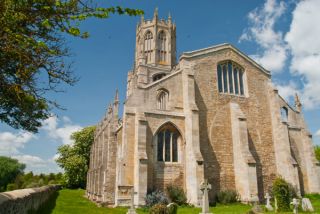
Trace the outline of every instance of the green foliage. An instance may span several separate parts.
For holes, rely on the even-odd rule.
[[[316,158],[320,163],[320,146],[315,146],[315,152]]]
[[[151,192],[153,193],[147,194],[147,195],[145,199],[146,205],[146,207],[151,207],[157,204],[164,204],[164,205],[168,204],[169,201],[166,195],[162,192],[157,190],[158,191]]]
[[[18,189],[16,185],[17,184],[11,183],[7,185],[6,191],[11,191],[17,189]]]
[[[60,167],[64,169],[65,175],[64,173],[64,178],[66,186],[70,188],[85,188],[86,184],[87,171],[89,166],[90,152],[91,145],[94,139],[94,135],[95,127],[91,126],[92,127],[87,127],[77,132],[73,133],[71,137],[74,141],[74,145],[63,145],[58,148],[58,152],[59,156],[56,161]]]
[[[216,196],[217,202],[223,204],[227,204],[239,202],[239,200],[240,198],[238,193],[234,190],[224,190],[226,191],[222,191],[218,192]]]
[[[171,184],[166,187],[166,190],[169,198],[172,202],[176,203],[181,206],[182,205],[186,205],[187,203],[187,198],[183,189],[177,185]]]
[[[42,120],[47,119],[50,115],[50,109],[59,106],[56,102],[47,99],[46,95],[48,91],[55,92],[61,91],[61,85],[72,85],[78,80],[71,71],[70,64],[65,62],[65,58],[70,55],[66,43],[66,34],[74,37],[85,38],[89,36],[88,32],[82,32],[79,26],[82,22],[90,18],[106,19],[115,14],[134,16],[143,14],[143,10],[137,10],[128,8],[116,7],[101,7],[93,1],[84,0],[0,0],[0,7],[0,106],[0,121],[6,123],[14,128],[21,128],[33,132],[37,132]]]
[[[277,202],[278,211],[286,211],[290,210],[290,202],[291,198],[290,187],[288,183],[282,178],[279,177],[275,179],[275,180],[273,183],[272,192]]]
[[[174,203],[171,203],[167,205],[167,208],[168,214],[177,214],[178,208],[179,207],[178,204]]]
[[[167,206],[163,204],[157,204],[153,206],[152,206],[150,210],[149,209],[149,214],[169,214],[168,211]]]
[[[7,189],[7,185],[10,183],[14,182],[14,181],[18,175],[23,173],[23,171],[25,168],[25,164],[19,163],[18,160],[8,157],[0,156],[0,191],[4,191]],[[9,187],[12,188],[12,186]]]
[[[56,174],[52,173],[48,174],[43,174],[35,175],[31,172],[24,174],[22,173],[15,177],[14,183],[8,184],[7,189],[7,191],[18,189],[31,188],[39,187],[51,184],[62,184],[62,173],[58,173]]]

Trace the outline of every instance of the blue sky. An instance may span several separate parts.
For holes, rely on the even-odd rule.
[[[114,5],[144,9],[146,19],[152,18],[154,10],[158,6],[160,18],[167,18],[170,11],[173,20],[177,27],[177,51],[178,55],[185,51],[190,51],[227,42],[232,44],[272,72],[272,80],[282,96],[291,103],[296,92],[300,95],[303,103],[303,112],[315,144],[320,144],[320,38],[320,25],[314,23],[319,20],[320,0],[308,0],[304,1],[252,0],[243,1],[231,0],[218,1],[208,0],[187,0],[183,1],[177,0],[139,0],[128,1],[109,1],[107,6]],[[27,164],[27,171],[31,170],[37,173],[56,172],[60,170],[54,161],[58,145],[71,143],[69,137],[72,132],[86,126],[96,124],[102,117],[117,88],[119,89],[121,102],[125,99],[126,81],[127,72],[132,68],[134,59],[135,37],[136,24],[141,18],[115,15],[106,20],[89,20],[82,24],[82,29],[90,32],[90,38],[85,40],[67,37],[68,44],[73,54],[68,60],[73,63],[74,74],[81,78],[74,87],[62,86],[67,92],[58,94],[50,93],[47,97],[55,100],[68,110],[53,110],[54,116],[45,121],[38,134],[27,133],[22,130],[15,130],[4,124],[0,124],[0,155],[4,155],[14,157]],[[107,1],[101,1],[102,5]]]

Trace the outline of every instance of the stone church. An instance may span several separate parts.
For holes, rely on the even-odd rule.
[[[119,114],[119,99],[117,93],[112,105],[108,108],[104,118],[98,123],[91,150],[89,170],[87,176],[87,198],[104,205],[119,206],[129,205],[131,198],[131,192],[134,191],[134,205],[144,205],[146,194],[155,190],[165,190],[166,185],[173,184],[178,185],[185,190],[189,202],[198,206],[201,198],[200,184],[207,178],[212,187],[209,200],[213,200],[215,193],[229,189],[236,190],[244,203],[258,198],[262,200],[265,193],[269,191],[275,178],[280,176],[292,184],[300,194],[311,193],[320,193],[320,166],[315,157],[311,135],[303,119],[302,106],[297,95],[295,99],[295,106],[291,106],[278,94],[278,90],[271,84],[271,73],[246,55],[230,44],[223,44],[183,53],[176,62],[176,26],[169,15],[167,20],[159,19],[157,9],[151,21],[142,18],[136,29],[136,45],[134,69],[128,72],[126,100],[124,102],[122,118]]]

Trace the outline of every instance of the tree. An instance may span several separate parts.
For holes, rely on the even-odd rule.
[[[58,152],[59,156],[56,161],[60,167],[64,169],[64,176],[67,187],[72,188],[85,188],[86,184],[87,172],[89,167],[90,155],[90,149],[94,139],[94,134],[95,128],[94,126],[90,126],[72,134],[71,138],[75,142],[71,145],[63,145],[58,148]]]
[[[65,63],[64,58],[69,55],[69,51],[65,43],[65,35],[70,35],[75,37],[86,38],[89,36],[88,32],[81,32],[79,26],[81,22],[91,17],[103,19],[107,18],[112,14],[141,15],[144,11],[127,8],[117,7],[106,8],[97,6],[90,0],[1,0],[0,3],[0,114],[0,121],[6,123],[15,128],[21,128],[35,133],[41,125],[41,121],[49,117],[51,108],[60,107],[55,101],[49,100],[45,97],[48,91],[59,92],[63,84],[72,85],[77,81],[70,68],[70,64]]]
[[[315,154],[318,161],[320,162],[320,146],[315,146]]]
[[[7,187],[8,184],[13,182],[18,175],[23,173],[23,171],[25,168],[25,164],[19,163],[18,160],[9,157],[1,156],[0,157],[0,191],[5,191]]]

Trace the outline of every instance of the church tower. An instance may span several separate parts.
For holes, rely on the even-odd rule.
[[[153,20],[144,20],[144,16],[141,16],[141,22],[137,25],[136,34],[136,41],[135,64],[137,68],[140,65],[144,65],[162,68],[167,69],[171,69],[176,63],[176,26],[172,22],[170,14],[169,15],[168,20],[158,19],[158,9],[156,8],[154,12]]]

